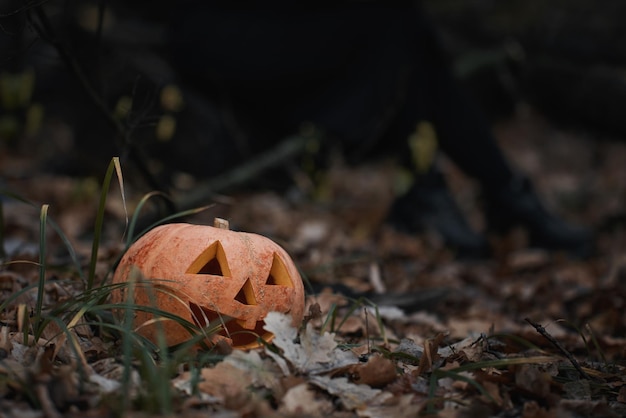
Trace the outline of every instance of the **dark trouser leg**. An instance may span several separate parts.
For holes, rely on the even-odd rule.
[[[435,127],[441,150],[466,173],[479,181],[482,185],[487,202],[487,221],[491,230],[502,233],[516,225],[521,225],[528,231],[531,244],[548,249],[564,249],[576,255],[585,255],[590,251],[591,234],[585,229],[568,224],[547,210],[543,205],[533,189],[530,181],[512,170],[498,146],[493,136],[489,125],[477,107],[463,91],[460,85],[454,80],[447,67],[436,50],[430,50],[429,57],[435,57],[430,60],[422,60],[422,66],[416,65],[415,70],[416,88],[407,103],[406,112],[414,108],[423,108]],[[420,45],[424,51],[437,47],[434,42],[429,45]],[[448,208],[440,213],[452,213]],[[419,92],[425,91],[426,95],[418,96]],[[459,227],[463,224],[456,222]]]

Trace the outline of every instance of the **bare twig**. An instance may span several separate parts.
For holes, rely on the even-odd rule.
[[[56,50],[62,60],[77,79],[80,85],[92,102],[109,123],[115,130],[121,140],[121,144],[117,144],[120,150],[126,149],[130,160],[134,163],[149,185],[151,187],[157,190],[164,190],[152,174],[141,157],[137,148],[130,139],[130,133],[124,126],[114,115],[110,110],[102,97],[96,90],[73,55],[69,52],[56,36],[55,32],[49,19],[43,8],[39,5],[33,9],[40,24],[36,24],[31,18],[31,24],[39,36],[51,44]]]
[[[276,146],[261,154],[249,159],[240,165],[225,173],[208,180],[196,184],[192,190],[172,199],[167,196],[168,209],[173,208],[182,212],[206,205],[219,194],[230,188],[235,187],[261,175],[264,171],[277,166],[302,153],[311,137],[305,136],[296,136],[285,139]],[[151,211],[142,216],[138,224],[142,229],[164,217],[162,212],[156,211]]]
[[[37,2],[27,2],[19,7],[15,9],[5,13],[0,13],[0,19],[10,17],[24,12],[29,10],[30,9],[40,6],[49,1],[50,0],[41,0]]]
[[[310,138],[306,136],[289,137],[267,151],[252,158],[232,170],[201,183],[195,186],[193,191],[186,194],[176,201],[176,207],[180,210],[186,210],[204,204],[218,193],[228,188],[240,185],[256,177],[268,169],[275,167],[296,156],[303,152]]]
[[[525,321],[532,325],[536,330],[540,334],[554,345],[570,362],[578,372],[583,379],[591,380],[591,378],[582,368],[578,362],[573,356],[573,355],[564,348],[551,334],[549,334],[545,328],[539,324],[532,321],[528,318],[525,318]]]

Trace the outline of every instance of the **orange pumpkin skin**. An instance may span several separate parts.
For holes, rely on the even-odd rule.
[[[286,251],[273,241],[260,235],[207,226],[178,223],[159,226],[145,234],[128,249],[117,268],[113,280],[114,284],[128,282],[135,267],[142,273],[133,277],[148,281],[148,285],[138,282],[134,289],[134,303],[146,306],[153,306],[181,317],[204,328],[232,318],[218,335],[213,335],[210,342],[215,343],[219,340],[225,340],[236,348],[248,349],[259,346],[257,335],[268,342],[273,336],[263,329],[264,318],[269,311],[276,311],[290,314],[293,319],[293,325],[298,326],[302,321],[304,313],[304,287],[297,269]],[[154,323],[152,314],[137,310],[133,319],[139,333],[153,341],[157,341],[157,333],[164,332],[168,345],[174,345],[188,340],[191,336],[186,329],[175,321],[167,320]],[[123,286],[112,292],[112,302],[117,303],[125,302],[127,287]]]

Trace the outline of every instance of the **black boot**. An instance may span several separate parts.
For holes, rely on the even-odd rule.
[[[488,246],[485,238],[471,229],[450,193],[442,175],[437,172],[432,172],[423,177],[404,195],[396,199],[390,210],[389,223],[397,229],[408,233],[433,232],[439,235],[447,246],[455,250],[457,255],[461,258],[480,258],[487,254]]]
[[[486,194],[488,201],[486,215],[490,231],[497,233],[504,233],[517,226],[526,228],[531,246],[552,250],[563,250],[574,256],[583,257],[590,255],[593,241],[592,233],[587,229],[567,223],[550,212],[545,208],[534,191],[530,181],[523,177],[515,177],[508,186],[495,192]]]

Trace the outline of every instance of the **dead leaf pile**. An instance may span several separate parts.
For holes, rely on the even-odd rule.
[[[232,417],[390,417],[439,416],[448,418],[506,416],[533,417],[626,416],[626,251],[623,197],[626,193],[626,148],[624,144],[590,142],[583,135],[575,144],[593,151],[566,175],[551,163],[572,138],[558,135],[539,122],[527,119],[499,127],[499,138],[516,163],[530,174],[548,203],[596,229],[598,253],[585,260],[572,260],[561,254],[527,249],[518,231],[495,242],[495,255],[488,260],[460,261],[431,234],[404,235],[387,227],[381,219],[389,202],[388,182],[354,179],[389,178],[388,165],[353,169],[342,165],[327,177],[322,200],[275,192],[239,192],[188,221],[210,225],[218,213],[238,229],[266,234],[284,246],[301,268],[303,276],[319,287],[306,298],[310,314],[301,328],[292,327],[288,316],[272,312],[265,320],[265,329],[275,335],[271,343],[256,351],[190,352],[179,361],[177,354],[134,349],[131,361],[125,361],[121,335],[100,324],[112,321],[105,313],[87,323],[78,303],[84,291],[83,280],[73,269],[64,243],[50,230],[43,304],[44,314],[54,313],[59,320],[40,328],[36,320],[39,240],[38,204],[50,203],[50,214],[70,237],[79,264],[87,265],[92,235],[94,192],[88,181],[47,176],[43,180],[6,177],[6,184],[36,203],[33,207],[8,198],[1,201],[4,260],[0,270],[0,417],[61,417],[160,416],[166,412],[181,417],[211,416]],[[125,221],[119,209],[119,196],[111,194],[96,270],[98,280],[106,280],[123,246]],[[447,164],[451,186],[475,226],[483,221],[474,201],[476,185]],[[141,197],[129,193],[126,200],[131,211]]]

